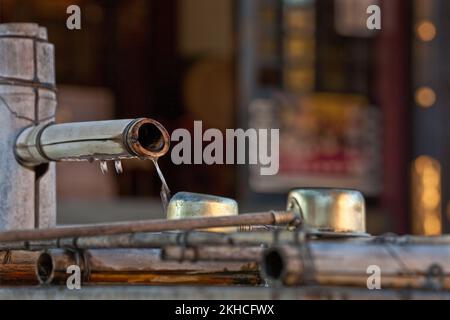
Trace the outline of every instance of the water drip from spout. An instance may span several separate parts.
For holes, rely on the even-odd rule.
[[[151,159],[155,166],[155,168],[159,177],[161,181],[161,188],[160,195],[164,211],[167,215],[167,208],[171,197],[171,193],[163,174],[159,166],[157,160],[159,159],[155,158]]]

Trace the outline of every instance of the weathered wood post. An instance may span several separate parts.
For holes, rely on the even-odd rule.
[[[48,42],[46,29],[36,24],[30,23],[12,23],[10,24],[0,24],[0,230],[53,227],[56,222],[55,163],[50,163],[31,168],[24,167],[17,161],[14,152],[14,147],[17,136],[21,131],[30,126],[54,121],[56,105],[54,58],[54,46]]]

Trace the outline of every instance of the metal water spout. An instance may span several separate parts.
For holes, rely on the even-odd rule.
[[[53,161],[81,161],[86,160],[91,162],[95,160],[103,161],[112,160],[118,161],[122,159],[137,158],[158,158],[166,153],[169,147],[169,135],[163,126],[155,120],[147,118],[134,119],[67,123],[60,124],[46,123],[30,127],[21,132],[16,141],[15,150],[18,161],[26,166],[35,166]]]
[[[0,25],[0,230],[48,228],[56,225],[55,161],[100,161],[100,166],[104,173],[107,169],[106,161],[113,161],[116,171],[122,172],[121,159],[142,158],[156,159],[168,152],[170,140],[169,135],[163,126],[155,120],[146,118],[55,124],[55,113],[57,105],[54,60],[54,45],[48,42],[46,29],[34,23],[9,23]]]

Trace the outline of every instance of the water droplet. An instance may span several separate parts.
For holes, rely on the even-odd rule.
[[[170,190],[163,175],[157,162],[157,159],[151,159],[154,164],[157,172],[162,184],[161,187],[160,195],[162,202],[164,212],[167,212],[167,209],[171,196]]]
[[[108,173],[108,169],[107,162],[105,161],[100,161],[100,167],[102,174],[106,174]]]
[[[121,160],[115,160],[114,163],[116,172],[119,174],[123,173],[123,169],[122,165]]]

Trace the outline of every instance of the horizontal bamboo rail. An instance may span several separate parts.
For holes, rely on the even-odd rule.
[[[53,248],[97,249],[114,248],[157,248],[180,245],[187,246],[210,245],[236,245],[240,246],[267,245],[274,243],[286,243],[299,242],[300,233],[283,230],[275,232],[271,232],[267,231],[259,231],[226,233],[195,231],[173,232],[145,232],[118,234],[112,235],[90,236],[63,238],[51,240],[44,240],[9,242],[0,242],[0,250],[43,250]]]
[[[39,284],[36,276],[37,270],[36,271],[37,261],[39,256],[39,252],[19,251],[11,250],[13,251],[0,251],[0,285],[14,285],[35,284]]]
[[[311,241],[297,246],[287,245],[267,249],[263,255],[261,266],[263,275],[268,281],[293,286],[311,283],[327,286],[350,286],[367,287],[368,279],[373,272],[373,267],[380,269],[381,288],[422,288],[426,287],[450,289],[450,246],[446,244],[397,244],[378,242],[317,242]]]
[[[0,232],[0,242],[13,242],[43,240],[48,240],[73,237],[93,236],[143,232],[156,232],[176,230],[188,230],[201,229],[215,227],[255,225],[280,225],[293,223],[297,218],[295,214],[291,212],[272,212],[245,214],[241,214],[237,216],[208,217],[202,218],[191,218],[171,220],[161,219],[114,223],[52,228],[44,229],[39,229],[17,230]]]
[[[199,262],[195,263],[163,261],[160,257],[161,253],[159,249],[109,249],[87,250],[77,256],[76,252],[55,249],[41,254],[38,260],[38,278],[41,283],[50,284],[64,284],[70,275],[65,272],[70,265],[78,265],[81,270],[83,283],[96,284],[101,283],[146,284],[198,284],[219,285],[248,284],[255,285],[260,283],[258,268],[256,263],[223,262],[219,263],[209,262]]]
[[[159,248],[167,246],[231,245],[246,246],[299,243],[304,233],[294,231],[280,230],[267,230],[263,231],[258,229],[258,231],[251,231],[228,233],[207,232],[199,231],[171,232],[142,232],[107,235],[61,238],[50,240],[43,240],[8,242],[0,242],[0,250],[32,250],[36,251],[55,248],[95,249],[118,248]],[[375,237],[356,235],[348,235],[319,232],[312,231],[305,235],[309,238],[320,240],[320,239],[365,242],[375,242],[380,241],[395,244],[446,244],[450,245],[450,236],[412,236],[408,235],[404,236],[385,236]]]

